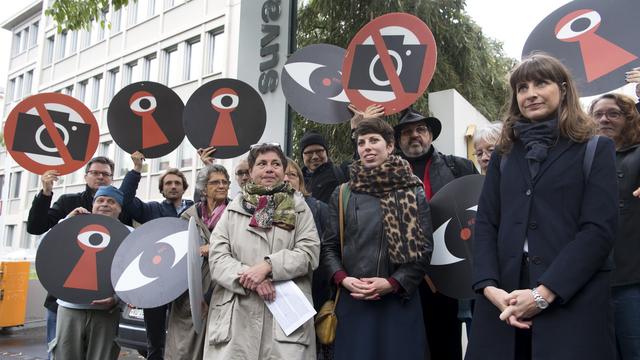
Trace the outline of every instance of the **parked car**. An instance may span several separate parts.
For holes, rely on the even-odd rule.
[[[131,348],[137,350],[139,354],[146,357],[147,347],[147,340],[144,320],[143,309],[134,307],[126,307],[122,313],[119,325],[119,329],[118,336],[116,340],[121,347]]]

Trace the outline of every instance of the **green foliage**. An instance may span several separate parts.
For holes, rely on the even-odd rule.
[[[5,148],[4,132],[0,132],[0,148]]]
[[[103,19],[103,14],[109,11],[109,5],[112,4],[115,11],[125,6],[131,1],[135,2],[138,0],[55,0],[50,8],[46,9],[45,14],[51,17],[56,22],[58,32],[69,30],[90,29],[94,21],[100,19],[100,24],[103,28],[106,26],[110,27],[110,23]]]
[[[425,95],[418,100],[414,107],[424,113],[428,112],[427,93],[454,88],[470,102],[485,116],[491,120],[497,119],[508,93],[506,78],[509,70],[516,61],[503,55],[502,44],[483,35],[479,26],[464,12],[466,0],[311,0],[298,9],[298,19],[297,40],[299,48],[316,43],[327,43],[346,48],[353,37],[363,26],[374,18],[390,12],[406,12],[421,18],[430,28],[436,40],[438,55],[436,71]],[[312,129],[324,134],[328,142],[333,161],[337,163],[351,157],[353,149],[350,139],[349,123],[338,125],[325,125],[311,122],[296,114],[293,127],[293,155],[300,160],[299,140],[305,132]]]

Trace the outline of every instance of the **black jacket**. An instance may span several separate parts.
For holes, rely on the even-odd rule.
[[[439,152],[432,146],[430,151],[426,154],[417,158],[407,158],[400,151],[400,154],[408,160],[415,174],[424,182],[425,168],[427,162],[431,157],[431,163],[429,171],[429,182],[431,186],[432,194],[437,193],[442,187],[456,178],[467,175],[478,174],[477,170],[472,161],[463,158],[451,155],[445,155]]]
[[[615,266],[612,285],[616,286],[636,284],[640,283],[640,263],[639,259],[640,249],[640,235],[636,226],[640,223],[640,199],[633,196],[632,192],[640,186],[640,143],[626,148],[616,151],[616,166],[619,195],[619,232],[614,244],[614,254]]]
[[[348,175],[339,167],[329,161],[321,165],[313,172],[310,172],[306,166],[303,168],[304,180],[306,188],[314,198],[328,204],[332,193],[337,186],[347,181],[348,181]]]
[[[34,235],[41,235],[56,225],[59,221],[67,216],[70,212],[79,207],[82,207],[92,212],[93,192],[87,185],[83,192],[72,194],[64,194],[59,197],[55,203],[51,206],[52,196],[46,196],[40,191],[34,198],[29,212],[27,226],[27,232]],[[47,293],[44,306],[48,309],[55,312],[57,308],[56,298]],[[119,220],[126,225],[131,225],[131,217],[123,210],[120,215]]]
[[[403,296],[409,296],[415,291],[425,275],[433,247],[431,219],[429,206],[424,195],[423,187],[415,187],[416,197],[418,201],[419,223],[426,237],[427,251],[419,262],[409,263],[398,266],[392,264],[389,259],[386,240],[384,236],[382,217],[383,216],[379,198],[363,193],[352,191],[349,197],[345,217],[345,233],[344,256],[341,256],[339,233],[338,204],[339,186],[332,195],[329,207],[329,225],[325,232],[322,243],[321,254],[323,265],[332,276],[338,271],[343,270],[350,276],[357,277],[380,277],[384,278],[393,277],[401,286]]]

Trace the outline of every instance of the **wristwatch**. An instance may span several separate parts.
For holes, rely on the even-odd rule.
[[[532,295],[536,304],[537,307],[541,310],[547,309],[549,305],[548,301],[543,298],[538,291],[536,287],[531,290],[532,291]]]

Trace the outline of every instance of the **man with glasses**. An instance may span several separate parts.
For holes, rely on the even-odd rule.
[[[300,147],[302,154],[304,166],[302,170],[306,187],[313,197],[325,203],[329,202],[331,195],[336,187],[344,182],[348,181],[348,173],[335,165],[330,161],[325,141],[321,134],[312,131],[305,134],[301,140]]]
[[[442,127],[440,121],[434,117],[426,117],[410,108],[403,112],[398,124],[394,128],[397,145],[402,155],[410,164],[414,174],[422,180],[425,190],[425,194],[428,200],[447,183],[458,177],[478,173],[472,162],[466,159],[450,155],[445,155],[437,151],[431,143],[439,136]],[[423,282],[419,288],[422,304],[426,332],[432,359],[462,359],[461,340],[461,323],[458,317],[458,301],[432,290]]]
[[[174,168],[167,169],[159,178],[159,190],[165,199],[161,202],[154,201],[144,202],[135,196],[141,178],[144,156],[141,152],[134,152],[131,156],[134,166],[125,176],[120,188],[124,195],[124,201],[123,208],[127,210],[133,219],[140,224],[162,217],[178,217],[183,211],[195,203],[191,200],[183,199],[183,195],[188,187],[187,179],[182,172]],[[143,309],[148,348],[147,359],[163,359],[166,332],[165,327],[167,305],[149,309]]]
[[[235,179],[238,185],[241,189],[247,183],[250,178],[249,167],[248,163],[246,159],[242,159],[238,164],[235,169]]]
[[[42,189],[34,198],[29,212],[27,224],[27,232],[34,235],[40,235],[46,232],[75,209],[81,207],[88,211],[92,210],[94,194],[100,186],[111,185],[114,168],[113,160],[101,156],[90,159],[85,168],[85,190],[79,193],[71,194],[62,194],[51,207],[53,196],[53,183],[59,180],[60,173],[55,170],[50,170],[41,175]],[[57,307],[56,298],[47,293],[44,305],[47,310],[47,343],[51,342],[55,337]],[[131,226],[131,218],[123,211],[119,217],[120,222]]]

